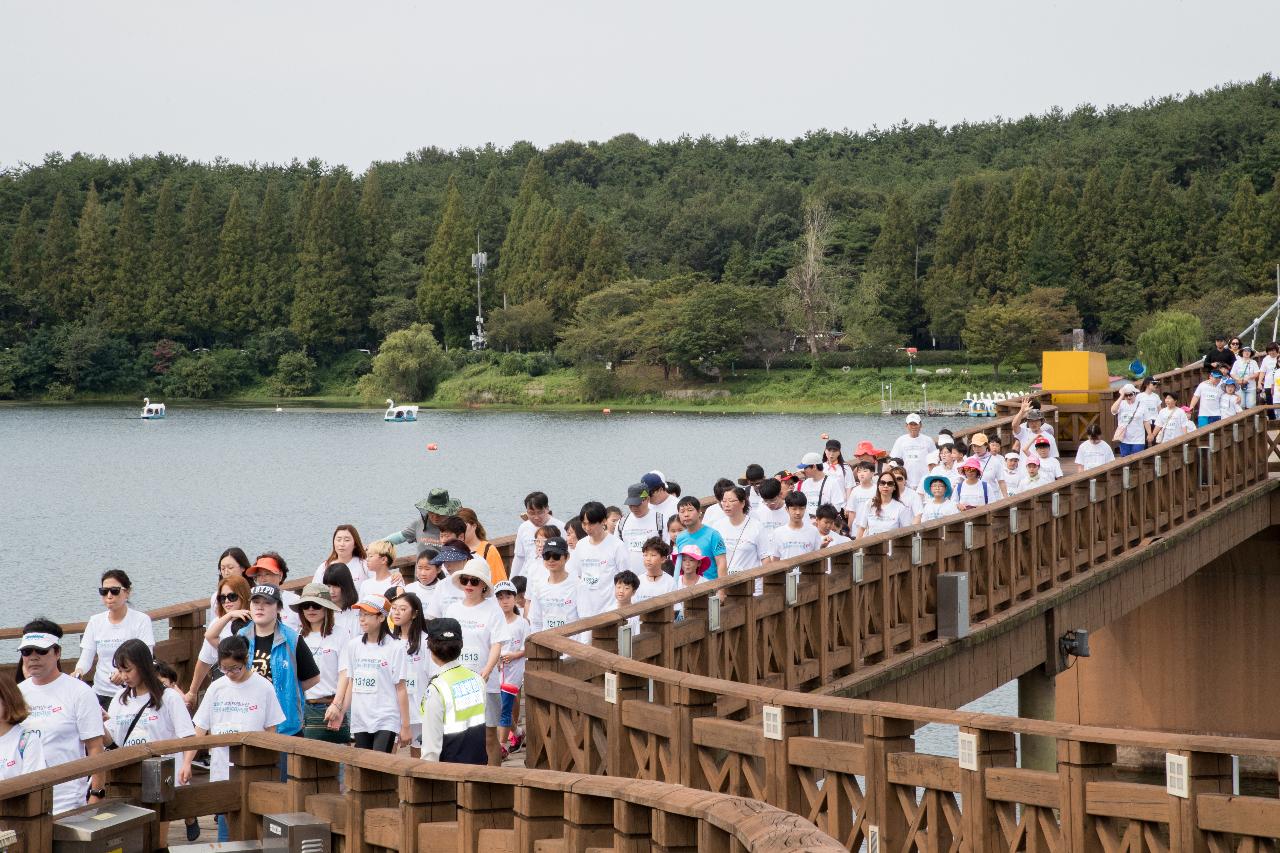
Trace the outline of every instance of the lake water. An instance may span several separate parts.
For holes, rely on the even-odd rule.
[[[747,463],[760,462],[769,473],[796,464],[805,452],[822,449],[822,432],[842,441],[847,453],[862,438],[887,448],[903,430],[900,417],[806,414],[544,413],[521,411],[424,411],[413,424],[384,423],[379,411],[174,406],[163,421],[138,420],[139,406],[0,406],[0,575],[16,593],[0,597],[0,625],[15,626],[39,614],[61,621],[81,621],[101,607],[96,591],[101,570],[123,567],[134,582],[133,604],[146,610],[210,594],[219,552],[235,544],[251,556],[274,549],[286,557],[293,577],[312,573],[329,552],[331,531],[338,523],[353,523],[366,543],[400,529],[417,514],[412,505],[435,487],[444,487],[476,511],[491,537],[514,533],[527,492],[546,491],[559,518],[568,518],[588,499],[621,505],[628,485],[653,468],[681,484],[685,494],[707,495],[718,476],[740,477]],[[966,418],[932,418],[925,431],[973,424]]]

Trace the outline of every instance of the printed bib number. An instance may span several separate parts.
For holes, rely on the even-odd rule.
[[[238,733],[242,732],[242,726],[238,723],[223,722],[216,725],[210,733],[216,735]]]
[[[363,694],[370,694],[376,692],[378,681],[378,662],[373,660],[357,661],[352,681],[354,693]]]
[[[566,624],[566,620],[560,618],[546,619],[546,625],[548,629],[553,629],[561,627]]]
[[[461,655],[461,659],[464,665],[469,668],[473,668],[481,663],[480,658],[480,653],[475,650],[468,650],[464,648]]]

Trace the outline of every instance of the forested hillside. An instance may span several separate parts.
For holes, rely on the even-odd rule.
[[[315,372],[337,364],[355,380],[389,334],[425,322],[450,349],[463,345],[474,326],[475,282],[469,260],[478,242],[490,259],[484,298],[497,342],[508,349],[551,349],[579,363],[626,357],[675,368],[714,364],[716,354],[776,351],[800,336],[844,330],[849,347],[960,347],[967,322],[991,322],[990,306],[1026,312],[1049,304],[1109,342],[1125,341],[1151,312],[1180,306],[1212,322],[1240,297],[1273,289],[1274,264],[1280,259],[1280,79],[1266,78],[1135,107],[1078,110],[948,127],[908,124],[862,133],[816,131],[796,140],[694,139],[652,143],[628,134],[603,142],[444,151],[428,147],[358,175],[314,161],[279,165],[200,163],[165,154],[121,160],[58,154],[0,175],[0,397],[159,389],[187,396],[217,396],[274,374],[278,393],[305,392]],[[824,297],[806,309],[797,295],[816,286]]]

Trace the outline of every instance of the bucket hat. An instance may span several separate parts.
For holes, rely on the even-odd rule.
[[[479,579],[483,584],[483,593],[486,598],[492,590],[493,585],[491,571],[488,563],[484,558],[474,557],[466,562],[462,569],[452,574],[450,579],[457,588],[462,591],[463,587],[459,580],[464,577],[471,577]]]
[[[446,516],[454,515],[462,505],[462,501],[455,499],[451,499],[448,490],[443,488],[437,488],[431,490],[426,498],[416,503],[415,507],[422,512]]]

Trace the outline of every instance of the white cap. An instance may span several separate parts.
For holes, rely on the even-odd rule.
[[[801,468],[812,465],[822,465],[822,455],[816,452],[809,452],[804,455],[798,467]]]
[[[921,424],[922,420],[919,414],[912,413],[907,415],[905,419],[905,423],[910,424]]]
[[[1121,394],[1137,393],[1137,388],[1131,383],[1127,383],[1121,387]]]
[[[935,465],[939,463],[940,459],[938,451],[935,450],[928,453],[926,457],[926,464],[931,465]]]

